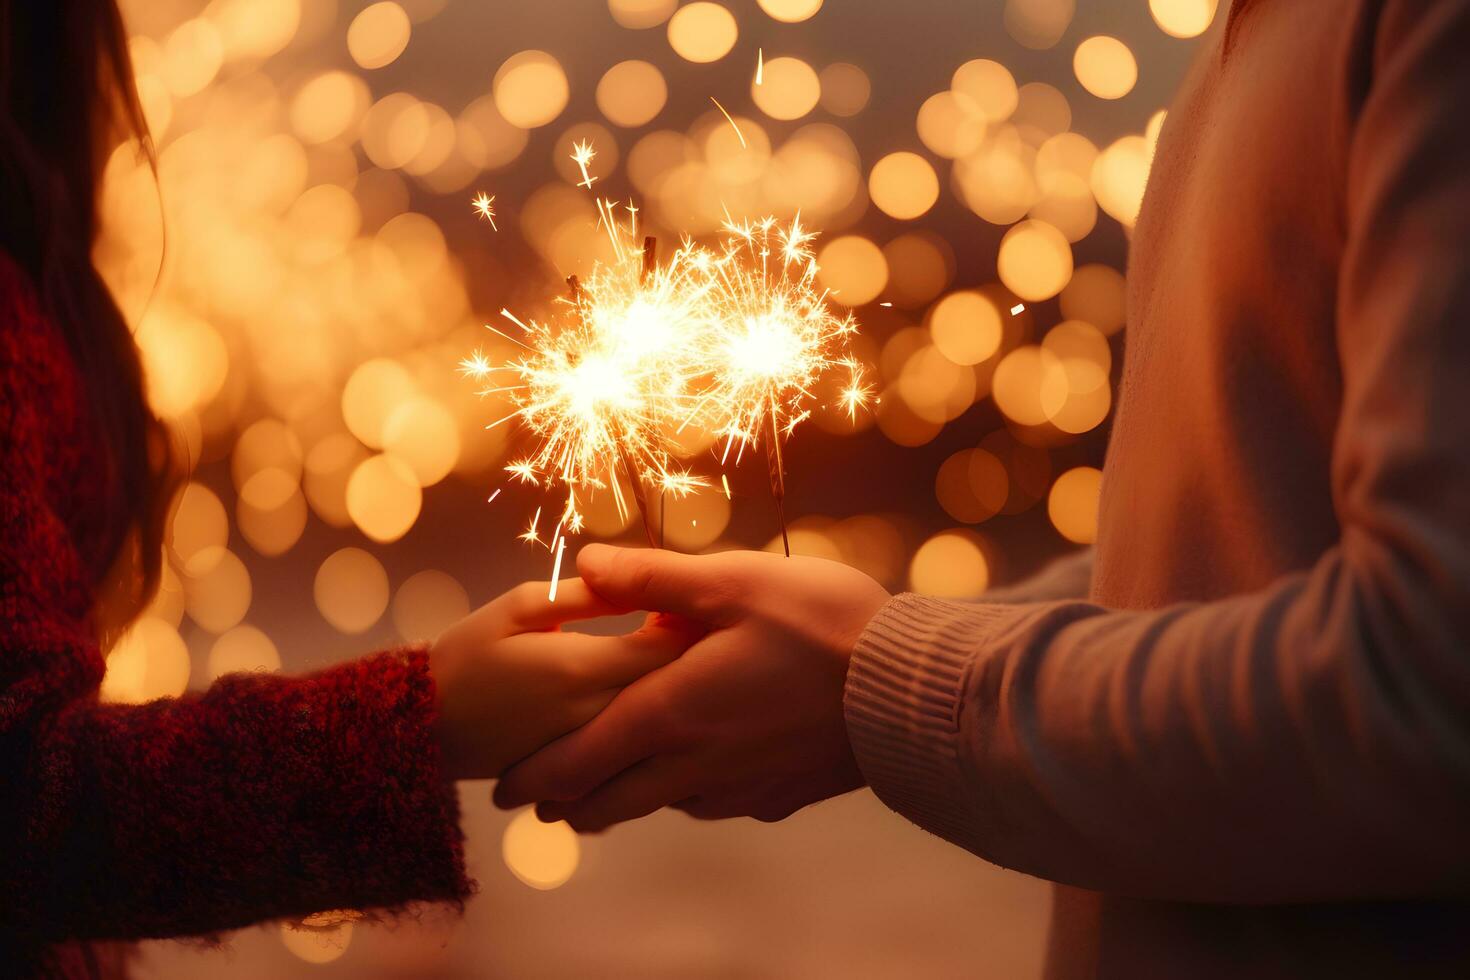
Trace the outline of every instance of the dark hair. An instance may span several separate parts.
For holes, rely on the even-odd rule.
[[[49,315],[65,334],[110,453],[118,506],[110,508],[97,573],[99,583],[110,568],[116,585],[97,612],[104,624],[119,625],[136,615],[151,597],[160,576],[165,516],[174,481],[171,449],[166,431],[146,403],[141,361],[129,327],[91,259],[98,223],[96,200],[100,175],[108,155],[121,139],[135,138],[153,163],[153,150],[137,94],[124,25],[115,0],[0,0],[0,245],[31,278]]]

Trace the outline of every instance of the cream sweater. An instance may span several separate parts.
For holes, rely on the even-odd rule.
[[[967,605],[908,595],[897,597],[868,628],[849,672],[846,715],[858,761],[878,796],[918,824],[996,863],[1059,882],[1048,974],[1055,977],[1470,977],[1470,862],[1470,0],[1238,0],[1182,89],[1165,127],[1131,255],[1128,346],[1120,404],[1105,471],[1095,566],[1087,598]]]

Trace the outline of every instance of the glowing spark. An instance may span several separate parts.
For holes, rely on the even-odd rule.
[[[1010,311],[1012,316],[1018,315],[1025,311],[1025,304],[1018,303],[1012,307]]]
[[[716,107],[725,117],[736,133],[743,150],[749,147],[738,125],[728,111],[720,104],[718,100],[711,96],[710,98],[712,102]]]
[[[487,195],[482,192],[471,202],[474,211],[491,224],[493,230],[499,231],[495,221],[496,213],[493,203],[495,199],[495,195]]]
[[[758,47],[758,61],[755,79],[755,84],[758,86],[763,84],[763,49]]]
[[[721,479],[725,495],[726,495],[727,499],[732,499],[730,487],[728,482],[728,478],[726,474],[722,473],[721,475]]]
[[[595,157],[596,153],[591,144],[590,140],[584,140],[575,143],[571,157],[580,169],[583,179],[578,185],[590,189],[596,178],[589,176],[588,165]]]
[[[554,603],[556,600],[563,557],[565,551],[566,541],[565,535],[558,538],[552,575],[549,588],[548,601]]]
[[[520,540],[534,544],[539,544],[541,541],[538,531],[538,526],[541,513],[541,508],[538,507],[526,532],[519,536]]]
[[[892,302],[880,302],[879,305],[881,307],[888,308],[892,308],[893,305]]]
[[[502,493],[503,488],[499,488],[494,491],[494,493],[488,498],[487,503],[493,503],[498,497]]]

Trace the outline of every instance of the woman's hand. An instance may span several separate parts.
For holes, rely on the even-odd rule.
[[[430,648],[430,666],[437,692],[438,733],[446,775],[452,779],[490,778],[545,744],[583,724],[608,704],[624,685],[677,657],[693,638],[675,622],[653,622],[626,636],[606,637],[559,631],[563,623],[622,612],[592,593],[579,579],[561,582],[557,602],[548,601],[548,582],[526,583],[507,592],[448,629]]]
[[[538,802],[543,819],[566,819],[578,830],[593,832],[672,804],[697,817],[749,816],[777,820],[808,804],[860,786],[863,781],[852,754],[843,713],[843,694],[849,658],[865,626],[889,599],[888,593],[868,576],[835,562],[738,551],[696,558],[660,551],[629,551],[594,545],[580,552],[579,569],[587,586],[619,610],[642,609],[674,614],[709,631],[681,657],[627,686],[598,717],[509,771],[495,793],[499,806]]]

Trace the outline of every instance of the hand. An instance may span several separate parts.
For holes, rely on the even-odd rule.
[[[451,627],[431,646],[430,667],[437,693],[437,731],[446,775],[452,779],[491,778],[551,740],[580,726],[607,705],[622,686],[678,656],[692,639],[673,622],[654,622],[627,636],[605,637],[559,631],[561,623],[620,612],[577,580],[562,581],[556,603],[548,601],[548,582],[527,583],[512,589]]]
[[[506,808],[537,801],[542,819],[566,819],[579,831],[594,832],[672,804],[700,819],[742,815],[776,821],[813,802],[859,787],[863,782],[849,744],[843,712],[843,694],[849,658],[863,629],[890,597],[882,587],[862,573],[835,562],[739,551],[700,557],[657,551],[629,551],[594,544],[580,552],[579,569],[587,586],[619,610],[643,609],[672,614],[709,630],[684,655],[627,686],[598,717],[509,771],[496,789],[496,803]]]

